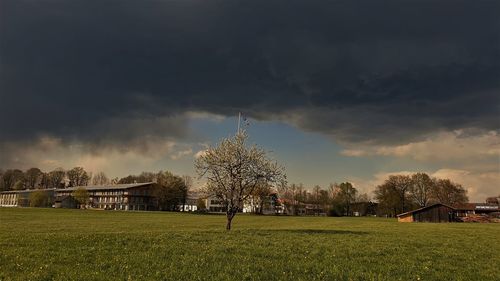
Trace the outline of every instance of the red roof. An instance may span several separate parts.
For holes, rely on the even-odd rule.
[[[464,210],[471,211],[475,210],[476,206],[476,204],[474,203],[462,203],[464,204],[459,204],[455,205],[455,208],[458,210],[462,210],[462,211]]]
[[[465,203],[463,204],[459,204],[455,206],[455,209],[463,211],[486,210],[498,210],[499,208],[499,206],[495,204],[481,203]]]

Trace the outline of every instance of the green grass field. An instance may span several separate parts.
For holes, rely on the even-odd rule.
[[[231,232],[225,232],[225,216],[151,212],[127,212],[16,208],[0,208],[0,280],[500,280],[500,224],[425,224],[398,223],[392,219],[367,218],[291,217],[237,215]]]

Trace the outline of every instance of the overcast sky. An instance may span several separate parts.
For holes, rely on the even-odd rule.
[[[500,191],[500,2],[475,0],[290,1],[217,1],[171,0],[167,1],[3,0],[0,4],[0,169],[39,167],[46,171],[58,167],[69,168],[80,165],[91,171],[103,171],[113,177],[148,171],[166,170],[194,176],[193,163],[197,153],[236,131],[238,111],[252,120],[248,130],[252,141],[272,152],[273,157],[285,164],[290,182],[325,185],[331,182],[350,181],[366,193],[392,173],[424,172],[456,181],[468,188],[471,201],[480,201]]]

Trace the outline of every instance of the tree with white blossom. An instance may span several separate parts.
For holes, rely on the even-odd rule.
[[[209,147],[203,154],[198,157],[195,163],[196,170],[200,178],[206,178],[206,183],[205,192],[210,196],[216,197],[222,204],[226,212],[227,222],[226,229],[230,231],[232,221],[236,214],[243,207],[243,202],[247,200],[260,185],[280,185],[286,183],[286,176],[284,172],[284,167],[268,157],[266,151],[254,145],[248,147],[246,143],[249,136],[243,131],[238,133],[233,137],[223,139],[220,143],[213,147]]]

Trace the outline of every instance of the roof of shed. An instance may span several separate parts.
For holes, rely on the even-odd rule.
[[[403,213],[397,215],[397,217],[408,215],[413,213],[421,211],[432,208],[438,206],[438,205],[447,207],[454,210],[456,209],[448,205],[440,203],[436,203],[436,204],[431,205],[417,209]]]

